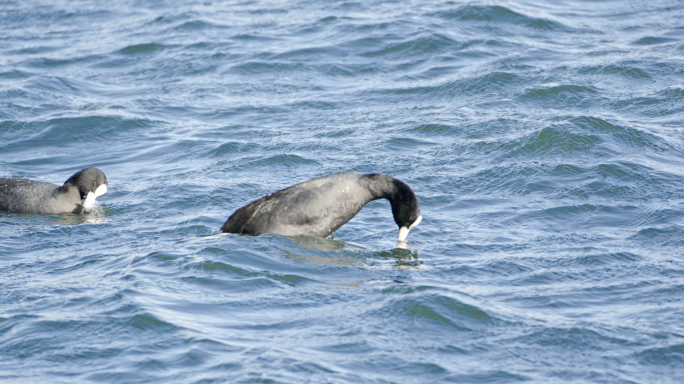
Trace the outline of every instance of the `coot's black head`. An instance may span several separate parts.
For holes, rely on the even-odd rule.
[[[64,187],[76,187],[80,194],[82,200],[88,197],[89,193],[93,193],[95,197],[103,195],[107,190],[108,183],[106,177],[102,171],[96,168],[89,167],[82,170],[73,175],[65,182]]]
[[[394,179],[393,182],[395,190],[390,201],[395,222],[400,227],[399,241],[405,241],[408,234],[409,230],[419,224],[422,219],[418,202],[414,193],[409,186],[400,180]]]

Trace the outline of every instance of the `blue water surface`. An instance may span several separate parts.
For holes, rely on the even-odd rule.
[[[684,379],[684,2],[679,0],[365,1],[168,1],[6,0],[0,2],[0,177],[22,177],[61,184],[82,167],[102,168],[109,180],[109,190],[92,213],[51,216],[0,214],[0,381],[10,383],[679,383]],[[409,183],[418,196],[424,221],[410,233],[408,249],[395,249],[397,232],[387,200],[373,202],[329,239],[220,235],[219,227],[236,208],[282,187],[339,171],[386,172]]]

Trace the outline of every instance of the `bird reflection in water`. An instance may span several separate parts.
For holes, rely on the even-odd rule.
[[[300,250],[286,249],[281,249],[287,258],[299,262],[326,265],[353,266],[360,263],[372,261],[373,258],[390,259],[394,259],[395,263],[394,267],[402,269],[407,268],[419,268],[422,263],[418,258],[420,251],[408,249],[408,242],[400,242],[397,247],[389,251],[369,251],[357,245],[333,239],[316,237],[289,237]]]

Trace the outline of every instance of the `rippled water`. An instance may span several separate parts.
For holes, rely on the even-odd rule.
[[[0,8],[0,177],[17,176],[58,183],[86,165],[104,170],[111,185],[96,211],[81,216],[0,215],[0,377],[4,382],[97,383],[434,383],[590,382],[595,383],[680,383],[684,375],[684,6],[681,1],[439,1],[363,2],[294,0],[290,1],[130,1],[105,3],[85,1],[3,1]],[[269,192],[321,175],[348,171],[391,173],[411,185],[419,198],[424,220],[409,236],[409,250],[394,249],[397,231],[386,200],[371,203],[331,239],[292,239],[271,234],[257,237],[219,236],[219,227],[235,209]]]

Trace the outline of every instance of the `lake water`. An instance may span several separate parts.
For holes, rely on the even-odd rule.
[[[679,383],[684,379],[684,2],[679,0],[367,1],[4,1],[0,2],[0,177],[22,177],[61,184],[81,167],[100,167],[110,181],[97,209],[85,215],[0,215],[0,381],[10,383]],[[407,182],[418,196],[424,221],[410,233],[408,249],[395,249],[397,232],[387,200],[373,202],[330,239],[219,235],[220,226],[234,210],[259,197],[298,182],[340,171],[389,173]]]

